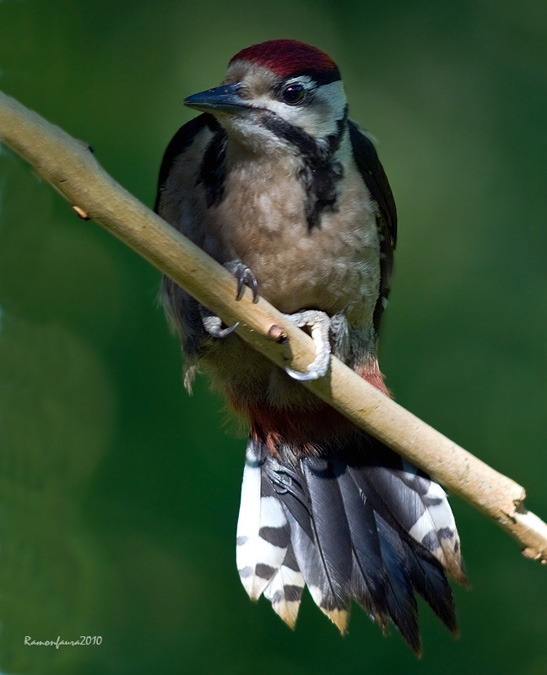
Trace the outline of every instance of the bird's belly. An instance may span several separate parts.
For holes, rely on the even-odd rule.
[[[311,228],[306,221],[301,190],[270,190],[266,193],[226,200],[216,211],[209,230],[215,233],[207,250],[222,263],[238,258],[251,269],[259,283],[259,294],[283,312],[292,313],[307,308],[321,309],[331,315],[343,311],[354,324],[369,324],[377,300],[380,274],[378,234],[374,214],[364,205],[360,208],[345,209],[343,195],[336,210],[323,213],[318,225]]]
[[[376,230],[372,233],[364,227],[341,228],[333,219],[325,218],[322,227],[309,231],[306,224],[300,223],[279,229],[277,234],[266,243],[257,236],[255,246],[249,245],[249,236],[231,233],[229,245],[225,244],[221,263],[238,257],[252,270],[258,282],[259,294],[284,313],[291,314],[303,309],[319,309],[330,315],[342,313],[351,327],[351,339],[358,342],[349,349],[352,354],[373,351],[371,332],[372,317],[378,297],[379,273],[379,257]],[[275,408],[289,410],[302,409],[313,410],[317,404],[315,397],[235,335],[225,339],[213,341],[203,359],[216,385],[230,401],[235,402],[243,410],[246,404],[253,405],[259,400]]]
[[[223,264],[238,258],[251,269],[257,280],[260,295],[284,313],[290,314],[303,309],[319,309],[331,315],[343,313],[351,330],[351,340],[360,344],[350,346],[352,353],[373,351],[371,334],[372,318],[379,294],[380,266],[379,241],[375,213],[360,176],[347,177],[334,208],[323,211],[316,225],[310,226],[306,217],[306,195],[302,187],[287,170],[285,180],[263,171],[255,173],[253,179],[248,175],[237,185],[229,185],[224,200],[209,212],[202,229],[208,234],[202,244],[204,249]],[[314,409],[318,402],[311,394],[261,355],[255,352],[235,334],[226,339],[212,341],[202,357],[216,384],[231,401],[253,405],[258,401],[278,409]]]

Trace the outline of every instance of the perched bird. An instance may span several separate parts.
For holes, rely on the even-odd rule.
[[[244,587],[254,601],[264,594],[284,621],[294,627],[305,585],[319,608],[345,633],[353,599],[385,630],[391,621],[417,653],[421,650],[415,593],[421,594],[450,630],[457,632],[452,593],[444,572],[463,584],[466,580],[454,519],[443,489],[423,473],[308,392],[297,380],[325,376],[331,352],[387,395],[377,360],[377,332],[390,287],[396,234],[396,210],[391,190],[370,138],[351,121],[339,69],[326,53],[295,40],[272,40],[243,49],[231,59],[223,85],[186,98],[185,104],[203,113],[182,127],[170,142],[161,165],[156,210],[161,216],[237,276],[240,294],[245,284],[318,338],[318,355],[306,373],[284,372],[242,341],[234,332],[167,277],[163,283],[163,300],[170,319],[180,334],[185,360],[185,384],[189,389],[198,366],[203,366],[235,412],[248,421],[250,429],[237,530],[237,566]]]

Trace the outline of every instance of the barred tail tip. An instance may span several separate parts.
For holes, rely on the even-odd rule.
[[[305,585],[318,606],[343,634],[347,631],[351,599],[360,604],[385,632],[389,619],[418,655],[421,649],[415,593],[421,594],[452,633],[458,634],[452,594],[444,570],[461,583],[467,583],[459,548],[459,541],[453,516],[442,488],[382,445],[362,434],[356,441],[359,446],[352,456],[362,459],[348,462],[333,456],[303,458],[296,462],[274,458],[262,442],[251,439],[247,449],[237,533],[237,567],[244,587],[252,600],[258,600],[262,594],[271,602],[274,610],[289,627],[294,629]]]

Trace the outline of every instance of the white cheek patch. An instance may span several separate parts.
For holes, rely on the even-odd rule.
[[[343,116],[346,104],[346,97],[342,81],[338,80],[319,87],[314,92],[315,98],[318,103],[320,102],[331,109],[334,116],[338,119]]]
[[[318,137],[325,137],[337,132],[337,122],[344,117],[347,102],[342,82],[338,80],[317,88],[314,93],[314,100],[313,105],[309,111],[308,123],[305,130],[313,136]]]

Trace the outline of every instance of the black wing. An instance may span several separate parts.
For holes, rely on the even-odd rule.
[[[394,198],[386,175],[371,140],[350,119],[349,123],[350,139],[355,160],[360,173],[371,195],[372,200],[376,203],[378,212],[378,226],[380,239],[381,267],[380,293],[374,314],[374,327],[377,332],[381,315],[390,291],[393,263],[393,252],[396,244],[397,228],[397,216]]]
[[[190,147],[199,132],[206,127],[214,131],[218,128],[218,124],[212,115],[204,113],[193,119],[180,128],[171,140],[167,147],[162,160],[159,173],[157,194],[155,202],[154,211],[158,213],[162,188],[170,173],[172,167],[177,157]]]
[[[170,323],[177,331],[181,338],[183,350],[186,356],[184,371],[185,384],[189,389],[195,372],[199,352],[205,336],[197,301],[184,291],[168,277],[164,276],[160,298]],[[208,114],[201,114],[181,127],[171,140],[164,154],[159,173],[158,186],[154,210],[174,227],[178,226],[181,205],[173,197],[174,203],[165,203],[164,192],[168,187],[171,192],[173,187],[169,182],[178,180],[176,163],[178,159],[188,150],[199,136],[208,130],[212,132],[211,136],[213,140],[219,126],[214,117]],[[186,186],[182,185],[179,189],[184,190]]]

